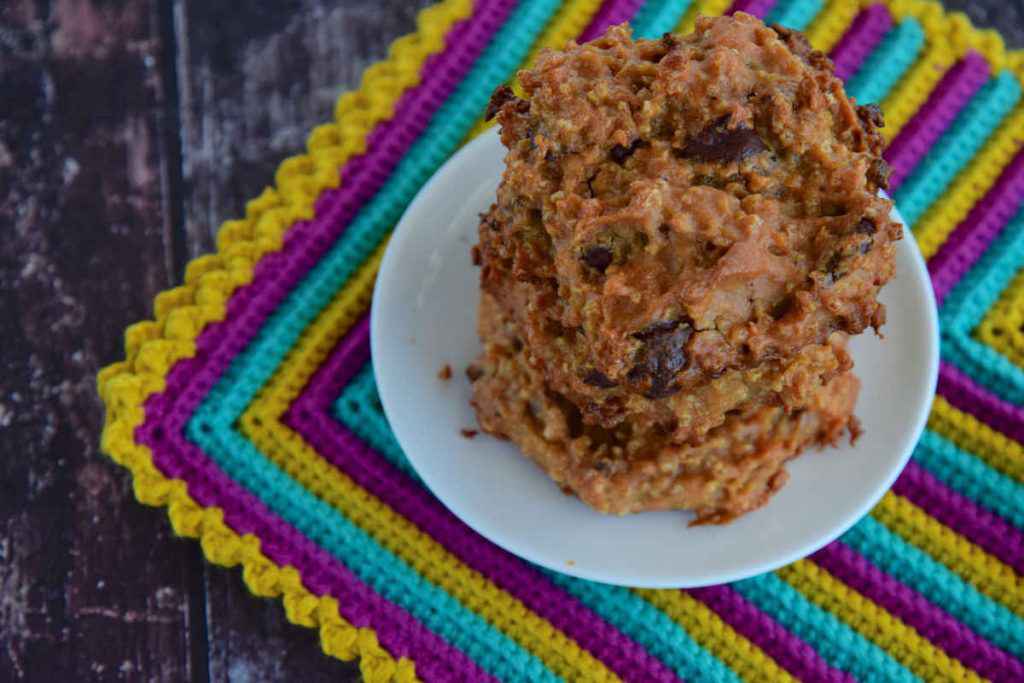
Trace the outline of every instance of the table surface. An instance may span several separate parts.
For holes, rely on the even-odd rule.
[[[134,500],[128,475],[97,450],[103,411],[95,392],[95,371],[122,356],[122,329],[150,315],[154,293],[180,281],[187,260],[212,249],[215,230],[223,220],[242,215],[245,202],[271,181],[278,162],[302,148],[310,128],[330,118],[336,96],[357,84],[363,68],[384,57],[389,41],[414,29],[415,12],[430,0],[280,0],[239,4],[229,0],[1,0],[0,5],[0,232],[10,241],[0,257],[0,320],[4,320],[0,368],[0,680],[263,681],[357,681],[357,667],[321,655],[314,631],[289,625],[278,602],[249,596],[238,571],[207,565],[196,542],[174,538],[164,511],[144,507]],[[1014,47],[1024,46],[1024,0],[947,1],[947,5],[965,10],[978,25],[998,27]]]

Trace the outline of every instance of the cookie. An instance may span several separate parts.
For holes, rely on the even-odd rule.
[[[577,405],[546,383],[542,374],[522,360],[523,347],[515,341],[521,333],[492,297],[485,295],[481,305],[481,330],[487,341],[484,354],[472,368],[473,402],[481,427],[491,434],[514,441],[563,491],[573,494],[600,512],[619,515],[650,510],[692,510],[696,515],[694,523],[723,523],[764,504],[788,479],[784,464],[809,446],[832,444],[849,428],[856,433],[856,421],[852,414],[859,385],[852,373],[844,372],[812,388],[804,409],[789,411],[777,404],[751,403],[726,415],[723,421],[695,444],[674,440],[671,427],[655,424],[645,428],[629,421],[609,429],[587,423]]]
[[[519,73],[524,98],[503,87],[495,93],[487,114],[498,119],[507,155],[495,202],[481,218],[474,258],[481,268],[481,338],[485,347],[473,400],[482,428],[511,439],[556,481],[599,510],[614,513],[673,508],[695,510],[702,521],[725,521],[764,502],[785,480],[783,464],[809,445],[832,442],[855,423],[852,413],[859,387],[846,346],[848,338],[885,323],[879,291],[894,275],[895,249],[902,227],[890,218],[891,202],[879,193],[887,184],[879,109],[849,100],[827,57],[812,50],[801,35],[738,12],[731,17],[699,18],[692,35],[633,41],[627,26],[613,27],[597,41],[540,54],[534,69]]]
[[[891,202],[876,195],[884,181],[878,111],[855,106],[845,95],[826,58],[811,51],[795,32],[774,30],[742,12],[734,16],[700,20],[693,35],[656,41],[631,41],[628,27],[615,27],[596,42],[541,56],[535,69],[520,74],[527,101],[505,94],[495,108],[508,154],[496,204],[481,222],[480,248],[485,288],[505,275],[536,288],[548,305],[531,310],[569,339],[565,357],[574,377],[592,376],[654,401],[695,390],[723,373],[790,356],[809,344],[823,344],[835,330],[852,335],[883,324],[886,313],[877,292],[894,274],[894,241],[901,237],[900,225],[890,219]],[[592,395],[599,399],[604,388],[595,385]]]

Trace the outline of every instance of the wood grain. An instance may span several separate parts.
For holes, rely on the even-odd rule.
[[[191,256],[212,249],[212,238],[221,221],[242,215],[245,201],[257,195],[271,180],[279,161],[302,150],[311,128],[332,118],[335,101],[342,92],[357,87],[364,68],[384,57],[390,41],[415,29],[415,16],[430,0],[358,0],[347,2],[332,0],[289,0],[273,3],[250,3],[245,11],[237,10],[237,3],[221,0],[177,0],[175,7],[175,30],[179,45],[178,74],[181,105],[185,195],[185,222]]]
[[[180,279],[186,258],[208,251],[219,222],[242,214],[244,203],[270,182],[279,160],[302,149],[310,128],[330,118],[337,94],[356,86],[364,68],[384,56],[389,41],[414,29],[415,12],[429,0],[279,0],[243,3],[226,0],[0,0],[0,232],[7,242],[0,258],[0,318],[3,322],[0,379],[0,681],[357,681],[358,667],[322,656],[315,632],[289,624],[278,601],[251,597],[236,570],[208,567],[194,542],[174,539],[163,511],[143,507],[134,500],[128,475],[97,451],[102,412],[93,386],[96,369],[120,357],[123,327],[150,315],[152,295]],[[1024,45],[1024,0],[949,0],[979,24],[999,27],[1014,48]]]
[[[415,29],[415,12],[431,3],[427,0],[358,0],[350,3],[326,0],[289,0],[272,3],[250,3],[240,12],[237,3],[221,0],[178,0],[174,5],[177,83],[180,100],[184,196],[183,217],[190,257],[211,250],[216,229],[223,220],[243,215],[245,201],[254,197],[271,181],[279,161],[304,149],[306,137],[314,126],[332,119],[335,100],[344,91],[357,87],[364,68],[385,56],[390,41]],[[209,677],[211,681],[346,681],[359,679],[357,667],[322,656],[315,632],[288,624],[279,601],[256,600],[247,593],[238,573],[212,569],[205,576],[209,640]]]
[[[164,100],[157,65],[161,49],[153,2],[54,1],[3,3],[0,22],[0,224],[5,243],[0,260],[0,315],[4,326],[0,386],[0,680],[66,681],[109,680],[181,681],[191,678],[189,596],[194,592],[197,551],[193,544],[173,541],[164,514],[135,503],[128,476],[97,451],[102,410],[94,388],[97,368],[119,355],[123,327],[149,314],[152,295],[173,282],[174,265],[162,178]]]

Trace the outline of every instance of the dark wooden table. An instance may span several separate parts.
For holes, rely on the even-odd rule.
[[[136,504],[127,474],[97,451],[102,414],[93,383],[97,369],[121,356],[121,332],[128,323],[150,316],[153,294],[179,281],[187,259],[212,249],[214,231],[223,220],[242,214],[244,203],[270,182],[278,161],[302,148],[309,129],[330,118],[337,94],[356,85],[364,67],[383,57],[390,40],[414,29],[415,12],[429,0],[0,0],[0,233],[4,241],[0,273],[0,680],[59,681],[349,681],[358,679],[358,668],[321,655],[314,631],[288,625],[278,602],[257,599],[246,593],[239,572],[207,566],[196,543],[175,539],[163,512]],[[1024,46],[1024,0],[946,3],[965,8],[977,24],[999,27],[1015,46]]]

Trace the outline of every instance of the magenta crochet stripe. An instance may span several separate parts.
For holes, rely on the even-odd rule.
[[[892,26],[892,17],[889,11],[884,5],[876,4],[870,6],[859,13],[838,43],[833,49],[830,56],[834,63],[836,76],[845,81],[853,75],[869,54]]]
[[[409,653],[421,666],[421,671],[445,681],[461,667],[462,673],[479,679],[487,676],[460,652],[449,647],[400,608],[380,598],[351,574],[315,561],[293,549],[292,554],[272,555],[270,551],[309,546],[302,535],[272,515],[181,436],[184,424],[232,358],[251,340],[268,314],[337,237],[353,213],[380,183],[426,124],[430,116],[461,79],[510,10],[512,2],[483,2],[471,18],[454,24],[446,38],[446,49],[424,61],[422,83],[401,96],[393,120],[379,124],[368,138],[368,153],[352,159],[342,170],[342,189],[325,191],[316,204],[317,219],[301,222],[290,228],[281,252],[266,255],[256,267],[252,283],[237,291],[228,304],[227,322],[212,324],[199,336],[196,357],[178,363],[169,374],[165,391],[147,401],[146,421],[139,434],[158,437],[150,440],[155,464],[169,476],[186,478],[194,495],[204,495],[203,503],[225,508],[227,521],[240,533],[258,532],[262,539],[269,539],[268,557],[281,564],[291,564],[301,569],[303,577],[333,577],[330,586],[319,586],[321,592],[339,597],[344,617],[355,624],[371,625],[371,614],[383,646],[396,654]],[[442,665],[445,661],[453,662],[454,669]],[[354,596],[365,596],[360,604]]]
[[[593,17],[588,25],[580,35],[578,42],[587,42],[601,36],[610,26],[630,21],[642,5],[644,0],[605,0]]]
[[[843,683],[852,683],[855,679],[848,673],[831,667],[808,643],[792,634],[769,615],[757,608],[729,586],[715,586],[686,590],[689,594],[706,605],[735,630],[763,650],[798,680]]]
[[[839,579],[900,619],[934,644],[982,675],[997,680],[1020,680],[1024,673],[1021,663],[930,602],[918,593],[879,569],[842,542],[834,542],[810,556],[812,560]]]
[[[270,512],[255,496],[224,473],[193,444],[174,439],[155,419],[137,432],[138,441],[152,448],[154,465],[169,478],[181,479],[186,483],[189,493],[200,505],[221,508],[224,512],[224,522],[239,535],[251,533],[259,537],[261,550],[267,557],[280,566],[291,565],[299,571],[306,588],[316,595],[329,595],[338,599],[340,615],[356,626],[373,628],[377,632],[380,644],[395,657],[407,656],[415,661],[420,675],[427,679],[443,681],[465,676],[470,680],[492,680],[489,676],[460,650],[453,647],[398,606],[384,599],[332,557],[295,529]],[[146,415],[162,412],[159,400],[149,400],[146,405]]]
[[[969,51],[940,80],[925,103],[892,141],[883,155],[891,167],[890,191],[895,191],[975,93],[986,82],[989,72],[988,62],[976,51]]]
[[[328,461],[397,512],[411,521],[467,564],[524,603],[528,608],[549,621],[623,677],[655,681],[677,680],[674,673],[639,645],[526,564],[468,529],[426,490],[369,448],[327,413],[331,402],[369,358],[369,318],[364,318],[342,340],[286,414],[284,421]]]
[[[729,9],[726,14],[730,15],[741,11],[763,19],[771,10],[776,3],[776,0],[735,0]]]
[[[176,412],[186,421],[231,361],[254,337],[267,317],[302,277],[320,258],[343,231],[364,201],[383,184],[398,161],[426,125],[430,117],[465,74],[514,4],[507,0],[485,0],[471,18],[455,24],[447,36],[445,50],[429,58],[424,64],[422,83],[403,94],[395,108],[395,117],[378,125],[369,135],[366,153],[350,160],[341,171],[342,181],[339,188],[324,191],[315,204],[316,219],[297,222],[287,233],[281,250],[264,256],[256,266],[252,282],[236,291],[229,301],[225,322],[209,325],[197,339],[197,357],[204,360],[191,374],[174,367],[167,377],[167,392],[178,393],[188,386],[189,392]]]
[[[958,409],[972,415],[995,430],[1001,432],[1011,439],[1024,443],[1024,408],[1010,404],[993,395],[978,385],[969,377],[953,365],[945,361],[940,364],[937,392]]]
[[[948,487],[912,460],[892,487],[893,492],[906,498],[922,509],[929,515],[967,538],[1011,567],[1019,574],[1024,575],[1024,534],[997,515],[982,508],[968,498]]]
[[[536,572],[527,569],[520,561],[468,531],[431,496],[367,447],[328,414],[328,405],[368,359],[368,327],[365,320],[347,334],[285,416],[285,422],[297,432],[318,452],[379,498],[436,538],[449,550],[553,623],[598,657],[605,659],[615,649],[594,641],[594,633],[601,633],[592,623],[581,626],[565,619],[563,615],[573,613],[603,625],[612,643],[625,639],[633,650],[629,658],[634,660],[648,655],[645,651]],[[732,589],[705,589],[700,596],[726,620],[799,678],[815,680],[849,680],[848,675],[831,667],[806,643],[787,631],[768,615],[756,609]],[[605,661],[612,670],[620,673],[629,664],[619,658]],[[572,610],[550,609],[566,599],[576,604]],[[537,585],[540,581],[549,592],[537,599]],[[673,676],[658,660],[646,664],[663,668],[663,675]],[[659,677],[650,668],[646,676]]]
[[[934,291],[939,305],[956,284],[973,265],[1018,210],[1024,198],[1024,150],[1020,150],[1003,171],[988,193],[973,207],[967,217],[962,221],[928,262],[928,268],[932,278]]]

